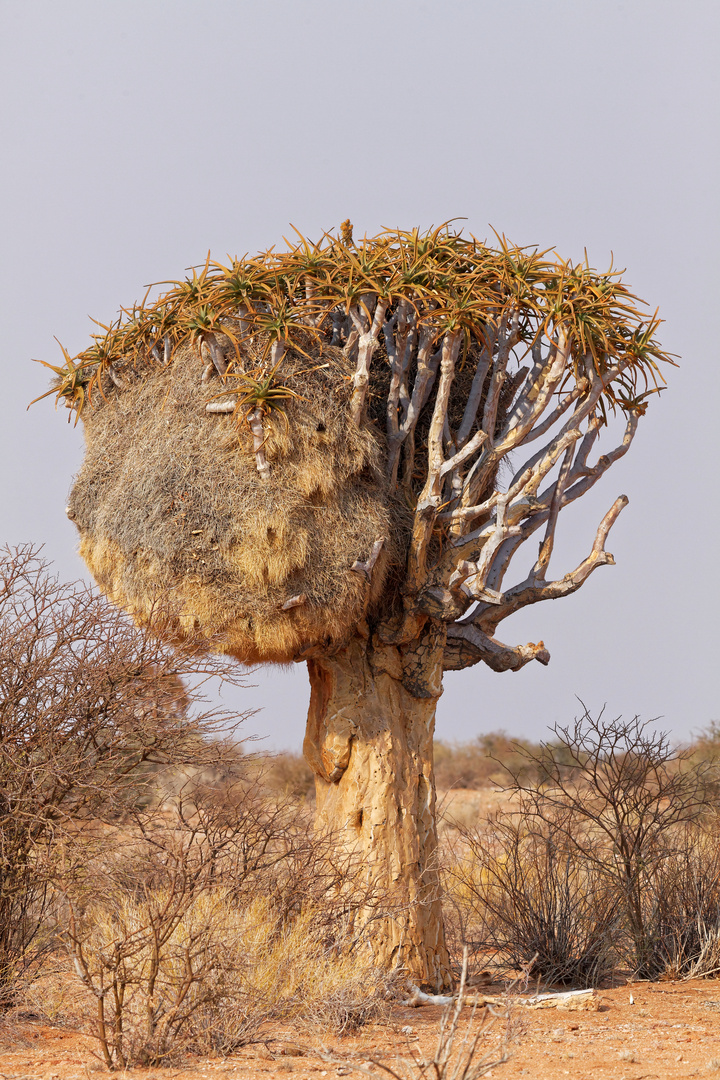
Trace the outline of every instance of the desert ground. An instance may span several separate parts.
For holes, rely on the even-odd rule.
[[[550,1080],[567,1077],[606,1080],[643,1080],[703,1076],[720,1072],[720,979],[654,983],[637,982],[598,992],[597,1008],[591,1011],[540,1010],[517,1007],[511,1010],[510,1025],[515,1035],[507,1049],[508,1061],[485,1068],[480,1075],[506,1080],[527,1077]],[[319,1076],[386,1075],[382,1063],[404,1078],[423,1075],[416,1065],[403,1072],[403,1063],[416,1059],[431,1060],[436,1048],[442,1007],[432,1005],[415,1008],[394,1007],[385,1023],[371,1025],[352,1037],[333,1037],[325,1030],[294,1032],[290,1027],[270,1026],[261,1042],[225,1058],[190,1059],[167,1068],[132,1069],[117,1075],[147,1080],[197,1080],[215,1075],[241,1080],[293,1075],[298,1080],[314,1080]],[[68,1028],[47,1026],[24,1013],[7,1017],[0,1028],[0,1079],[14,1080],[80,1080],[107,1072],[95,1055],[95,1041]],[[486,1028],[478,1047],[477,1059],[497,1060],[497,1048],[507,1021],[485,1017],[486,1010],[477,1010],[473,1023]]]

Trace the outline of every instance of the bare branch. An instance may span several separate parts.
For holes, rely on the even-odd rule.
[[[121,389],[125,388],[125,381],[121,378],[112,364],[108,364],[106,367],[106,371],[116,388]]]
[[[470,441],[450,458],[445,461],[442,466],[440,472],[441,476],[445,476],[449,472],[453,471],[458,468],[488,441],[488,435],[484,430],[480,429],[475,434]]]
[[[478,361],[470,392],[467,401],[460,426],[457,433],[457,444],[460,448],[465,444],[475,423],[485,381],[490,364],[494,344],[494,340],[490,345],[483,349]]]
[[[404,299],[399,303],[397,312],[391,320],[386,321],[383,327],[387,353],[391,366],[391,379],[386,406],[386,427],[389,446],[398,441],[399,429],[399,411],[401,399],[408,396],[405,379],[412,354],[417,316],[411,309],[408,301]]]
[[[557,341],[552,342],[547,360],[535,376],[540,359],[539,345],[535,355],[535,364],[528,378],[526,392],[521,394],[506,426],[501,442],[503,454],[523,442],[537,420],[543,413],[551,397],[561,380],[570,359],[571,342],[562,329],[558,333]]]
[[[505,314],[501,321],[498,343],[498,352],[493,367],[493,372],[483,414],[482,428],[490,437],[494,439],[495,426],[501,391],[505,380],[507,366],[511,351],[518,339],[519,313],[516,307],[509,315]]]
[[[208,355],[219,376],[224,376],[227,370],[228,362],[215,334],[211,333],[206,333],[201,343],[200,348],[202,359],[206,360]]]
[[[354,327],[350,332],[347,338],[346,343],[343,349],[343,353],[350,359],[357,358],[357,347],[360,335]]]
[[[581,431],[568,427],[532,458],[530,463],[514,477],[511,486],[505,494],[496,491],[484,502],[475,506],[462,507],[442,515],[443,519],[454,523],[469,522],[488,513],[502,503],[507,507],[520,498],[526,499],[535,495],[542,480],[552,469],[561,455],[581,437]],[[471,535],[460,537],[457,543],[463,543],[476,538]]]
[[[614,565],[615,561],[613,555],[605,551],[605,544],[609,531],[622,510],[628,503],[628,498],[623,495],[618,498],[604,517],[599,525],[591,553],[573,570],[560,579],[546,584],[538,585],[533,572],[525,581],[504,593],[502,604],[493,608],[488,607],[470,616],[470,621],[491,634],[503,619],[524,607],[544,600],[560,598],[578,590],[596,568],[603,565]]]
[[[249,413],[247,419],[253,435],[254,451],[257,466],[257,470],[263,480],[268,480],[270,473],[270,467],[267,461],[264,450],[265,438],[262,419],[262,409],[256,408]]]
[[[270,364],[271,368],[275,368],[279,366],[285,354],[287,345],[286,341],[279,339],[272,343],[270,354]]]
[[[206,414],[230,414],[234,412],[237,404],[236,399],[224,399],[226,400],[208,402],[205,407]]]
[[[381,537],[375,541],[369,557],[367,561],[356,560],[351,567],[351,572],[357,573],[361,575],[369,582],[371,579],[373,570],[382,549],[386,541],[386,537]]]
[[[353,391],[350,404],[351,417],[356,425],[360,426],[363,418],[369,381],[369,370],[373,354],[379,343],[378,335],[389,303],[388,299],[378,299],[376,304],[372,323],[369,329],[360,333],[360,328],[367,323],[367,317],[356,308],[351,308],[351,314],[357,330],[360,334],[358,342],[358,355],[355,374],[353,378]]]
[[[550,655],[542,642],[513,647],[505,645],[486,634],[473,625],[461,623],[448,626],[448,634],[443,663],[444,670],[457,670],[476,664],[481,661],[497,672],[519,670],[531,661],[536,660],[545,666],[549,663]]]
[[[612,451],[601,456],[595,466],[589,469],[586,465],[579,466],[576,461],[576,466],[571,473],[569,481],[570,485],[564,496],[562,505],[565,506],[579,497],[591,488],[611,466],[616,461],[626,454],[636,434],[639,418],[638,413],[633,413],[628,416],[625,432],[621,444]]]
[[[440,503],[442,480],[442,467],[444,463],[443,436],[451,388],[455,372],[455,366],[461,342],[461,331],[446,332],[443,340],[439,382],[428,437],[428,463],[427,478],[417,504],[408,559],[408,582],[410,594],[417,593],[424,583],[426,566],[427,548],[433,530],[436,513]]]
[[[441,357],[442,349],[432,353],[432,347],[435,341],[435,331],[431,325],[425,324],[420,329],[417,353],[417,369],[411,397],[407,406],[407,410],[397,433],[388,440],[388,470],[392,485],[396,484],[401,447],[409,437],[410,445],[406,463],[406,473],[411,475],[414,458],[414,445],[413,434],[419,416],[429,397],[433,387]]]
[[[307,599],[307,595],[303,593],[292,597],[286,601],[281,606],[281,610],[285,611],[293,609],[306,603]]]
[[[567,449],[560,469],[560,473],[555,485],[545,535],[532,575],[537,580],[544,579],[553,549],[556,526],[558,517],[562,502],[562,498],[569,475],[574,453],[574,446],[572,443]]]
[[[570,405],[587,392],[589,388],[589,381],[586,379],[581,379],[572,390],[560,401],[556,407],[541,424],[539,424],[525,437],[524,444],[526,445],[540,437],[550,430],[560,418],[566,412]]]

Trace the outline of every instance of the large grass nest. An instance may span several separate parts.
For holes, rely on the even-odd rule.
[[[168,367],[129,381],[119,392],[95,394],[83,413],[88,452],[70,496],[68,513],[81,533],[80,553],[102,589],[141,622],[163,620],[165,635],[202,641],[247,663],[291,661],[313,647],[343,643],[366,614],[378,607],[389,579],[402,562],[403,511],[387,494],[381,442],[372,424],[359,430],[347,413],[350,371],[340,349],[327,349],[314,361],[290,352],[283,363],[283,384],[300,396],[283,398],[282,409],[271,410],[264,419],[269,478],[259,478],[250,430],[234,415],[208,415],[205,406],[223,390],[218,378],[201,384],[204,363],[198,350],[186,345]],[[367,559],[380,536],[386,540],[369,582],[351,566]],[[282,605],[301,596],[303,601],[285,610]]]

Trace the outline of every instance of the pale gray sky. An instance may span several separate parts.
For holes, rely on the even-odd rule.
[[[712,0],[64,0],[3,0],[1,37],[3,258],[0,297],[4,397],[0,466],[0,542],[39,541],[65,578],[82,575],[74,530],[62,510],[82,453],[81,436],[47,400],[25,412],[27,402],[47,387],[47,372],[29,358],[62,362],[53,334],[74,353],[86,345],[93,315],[106,322],[154,281],[181,276],[191,264],[279,244],[292,223],[312,237],[350,216],[358,233],[435,224],[459,215],[479,238],[492,237],[491,226],[520,243],[546,245],[604,268],[612,253],[632,286],[666,318],[659,338],[683,359],[661,400],[655,399],[630,452],[567,517],[552,568],[561,575],[588,552],[598,519],[622,491],[631,498],[608,543],[619,565],[600,569],[576,596],[529,609],[503,624],[500,636],[508,642],[545,639],[552,663],[500,675],[481,667],[448,675],[438,714],[438,736],[462,740],[503,725],[513,734],[541,735],[548,723],[573,717],[578,694],[592,707],[658,717],[680,737],[720,716],[717,688],[717,483],[719,370],[717,339],[720,7]],[[267,736],[269,746],[300,746],[308,691],[304,669],[268,669],[254,677],[259,686],[233,698],[239,708],[264,707],[244,728]]]

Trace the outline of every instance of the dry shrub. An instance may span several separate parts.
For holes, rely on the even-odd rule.
[[[455,835],[445,839],[450,851],[448,870],[456,936],[514,966],[537,954],[535,969],[548,982],[585,985],[599,982],[618,968],[652,979],[664,974],[703,974],[720,967],[720,860],[713,823],[718,773],[707,760],[697,760],[697,748],[679,750],[637,717],[631,720],[594,718],[586,711],[572,726],[553,728],[554,741],[521,749],[521,768],[516,768],[506,792],[514,806],[480,829],[456,825]]]
[[[189,1051],[226,1053],[257,1037],[269,1019],[289,1018],[299,1022],[321,1021],[344,1033],[380,1015],[391,978],[375,970],[364,932],[383,903],[372,894],[352,856],[338,859],[332,836],[316,834],[293,800],[269,801],[258,781],[244,780],[218,790],[190,787],[162,810],[137,811],[86,854],[84,877],[75,876],[66,888],[68,911],[63,937],[73,981],[85,989],[80,1021],[98,1038],[104,1061],[111,1068],[166,1062]]]
[[[615,937],[621,924],[618,909],[605,877],[567,844],[561,830],[546,826],[531,831],[526,821],[509,817],[494,822],[491,830],[459,830],[455,862],[449,869],[449,896],[462,922],[461,932],[476,953],[493,956],[512,969],[520,969],[533,963],[533,971],[549,984],[593,986],[609,976],[616,966]]]
[[[717,770],[709,763],[693,764],[689,751],[673,747],[666,733],[654,731],[650,722],[639,719],[606,718],[602,712],[595,718],[587,710],[570,725],[553,727],[554,741],[543,745],[541,755],[526,754],[528,763],[543,770],[537,783],[516,775],[510,787],[531,833],[543,835],[547,829],[562,839],[561,850],[571,852],[577,864],[603,877],[622,913],[627,945],[626,960],[639,977],[655,978],[659,973],[652,909],[647,900],[659,872],[674,848],[675,838],[682,828],[700,828],[717,796]]]
[[[347,1032],[382,1014],[388,978],[373,967],[370,949],[354,943],[349,927],[338,929],[330,946],[325,939],[323,914],[310,905],[292,920],[281,920],[267,896],[240,906],[229,889],[204,889],[186,903],[167,893],[147,891],[140,898],[126,894],[93,901],[71,925],[67,942],[79,978],[87,993],[82,1019],[98,1038],[105,1062],[110,1067],[157,1064],[180,1058],[186,1051],[228,1053],[259,1038],[263,1026],[272,1019],[330,1023],[337,1031]]]
[[[99,822],[116,820],[132,808],[152,800],[157,775],[163,770],[188,763],[199,769],[220,759],[222,746],[205,738],[232,719],[222,712],[197,709],[192,718],[182,676],[201,682],[204,675],[234,680],[225,663],[216,658],[177,653],[145,634],[84,583],[61,584],[31,546],[0,549],[0,878],[0,1005],[12,997],[14,982],[52,943],[52,919],[57,861],[62,860],[66,879],[75,868],[80,872],[83,855],[74,840]]]
[[[323,906],[311,904],[305,907],[292,919],[280,919],[269,900],[255,900],[243,914],[250,967],[249,982],[251,993],[262,1001],[270,1001],[275,1014],[312,1022],[318,1021],[330,1025],[339,1033],[348,1033],[385,1014],[385,1001],[392,978],[374,966],[371,951],[353,919],[335,921],[329,936],[327,913]]]
[[[299,396],[286,398],[265,420],[265,452],[273,464],[268,479],[259,481],[250,432],[234,416],[208,415],[205,406],[223,392],[220,381],[200,382],[204,363],[198,351],[188,346],[179,350],[170,368],[148,373],[116,394],[96,394],[83,412],[87,454],[70,497],[69,514],[81,532],[80,552],[104,591],[141,621],[156,619],[159,598],[174,594],[181,612],[164,629],[175,638],[196,634],[244,662],[288,662],[308,646],[344,640],[370,604],[380,600],[392,565],[400,565],[404,554],[397,549],[395,517],[408,513],[388,497],[378,440],[370,428],[358,429],[347,411],[349,369],[341,350],[328,348],[312,362],[290,351],[283,362],[282,381]],[[366,560],[377,538],[387,538],[369,587],[364,577],[350,570],[356,560]],[[284,611],[283,604],[301,595],[305,602]]]
[[[674,978],[706,976],[720,971],[720,851],[716,829],[689,826],[672,838],[672,844],[644,891],[646,910],[645,921],[648,932],[648,964],[657,974]]]

